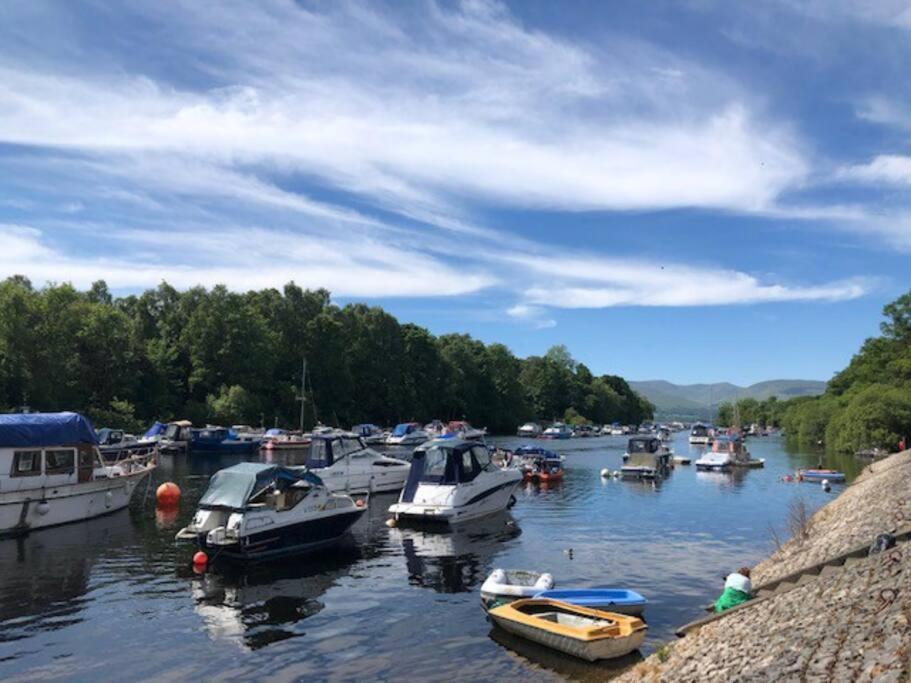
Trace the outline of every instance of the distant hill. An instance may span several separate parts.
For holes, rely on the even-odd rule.
[[[656,418],[661,419],[675,418],[684,419],[711,419],[714,415],[718,405],[724,402],[746,398],[762,400],[775,396],[785,400],[796,396],[819,395],[825,390],[826,382],[809,380],[770,380],[743,387],[728,383],[677,385],[663,380],[629,381],[630,386],[649,400],[656,406]]]

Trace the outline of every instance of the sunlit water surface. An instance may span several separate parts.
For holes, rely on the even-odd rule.
[[[386,509],[395,496],[377,496],[342,548],[244,570],[215,568],[200,577],[190,569],[191,546],[174,544],[174,533],[189,520],[211,474],[240,460],[210,455],[163,457],[150,496],[139,490],[131,510],[91,521],[38,532],[24,539],[0,541],[0,681],[68,679],[119,680],[375,680],[408,678],[412,680],[595,680],[638,659],[593,665],[573,660],[492,630],[479,606],[479,586],[494,567],[551,571],[560,587],[607,585],[632,588],[647,596],[649,635],[643,654],[673,637],[673,628],[700,615],[700,607],[717,596],[727,571],[759,561],[773,549],[773,531],[785,538],[789,503],[801,497],[813,511],[832,497],[815,484],[783,483],[780,476],[817,463],[818,455],[786,452],[779,438],[750,438],[752,456],[766,458],[766,468],[729,474],[699,473],[692,467],[679,467],[665,480],[654,484],[600,478],[601,468],[619,469],[626,438],[604,437],[550,443],[566,457],[566,478],[559,486],[524,486],[510,515],[491,517],[449,534],[385,527]],[[165,480],[177,481],[184,493],[179,512],[170,515],[154,509],[154,486]],[[699,457],[681,432],[674,443],[676,454]],[[825,463],[854,475],[860,466],[849,458]],[[523,442],[515,438],[497,438],[495,444],[511,448]]]

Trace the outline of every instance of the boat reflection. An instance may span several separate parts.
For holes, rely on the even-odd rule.
[[[124,509],[112,514],[81,522],[38,530],[25,537],[0,540],[0,641],[16,640],[20,631],[31,633],[44,630],[57,630],[65,623],[75,624],[81,621],[80,613],[89,605],[86,599],[93,568],[98,560],[106,554],[130,545],[133,540],[133,531],[128,510]]]
[[[342,578],[347,575],[354,564],[361,557],[355,546],[339,547],[332,553],[298,562],[276,562],[249,567],[231,566],[220,567],[218,571],[211,571],[193,580],[192,591],[196,612],[201,618],[211,639],[234,641],[245,649],[256,650],[269,644],[305,635],[299,623],[320,612],[325,605],[319,599]]]
[[[571,680],[582,681],[601,681],[619,674],[643,660],[642,654],[637,651],[620,658],[591,662],[575,658],[547,648],[509,633],[494,625],[489,633],[490,639],[509,651],[512,656],[555,672]]]
[[[400,542],[404,552],[410,583],[442,593],[472,592],[482,583],[495,556],[504,549],[506,544],[520,535],[521,531],[509,513],[499,513],[452,528],[390,528],[390,539],[392,543]]]
[[[725,471],[715,471],[697,470],[695,475],[697,481],[701,482],[712,483],[721,488],[741,488],[743,485],[749,472],[754,470],[744,467],[733,467],[729,470]]]

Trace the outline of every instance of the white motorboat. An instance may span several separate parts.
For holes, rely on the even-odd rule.
[[[693,445],[707,445],[711,443],[713,435],[713,432],[711,428],[701,423],[697,423],[692,427],[689,438],[689,443]]]
[[[481,601],[484,611],[501,604],[524,598],[531,598],[541,592],[553,589],[555,584],[553,576],[549,573],[542,573],[526,570],[502,569],[497,567],[486,579],[481,587]]]
[[[669,472],[672,461],[672,452],[655,436],[638,436],[629,439],[627,450],[623,457],[624,463],[621,469],[621,475],[625,477],[645,478],[650,479],[665,475]]]
[[[726,448],[720,448],[716,446],[706,452],[698,459],[694,463],[697,470],[704,471],[726,471],[731,469],[733,465],[733,459],[730,451]]]
[[[395,519],[455,524],[504,510],[514,501],[513,495],[522,480],[522,473],[516,469],[501,469],[492,463],[487,447],[481,443],[449,437],[432,440],[415,450],[408,480],[397,503],[389,508]]]
[[[318,476],[301,467],[283,467],[258,463],[244,462],[217,472],[210,481],[191,523],[175,536],[181,540],[195,540],[201,548],[215,555],[237,560],[257,560],[287,554],[311,551],[337,543],[367,509],[365,501],[330,492]]]
[[[155,467],[155,450],[142,456],[126,455],[112,463],[104,461],[98,448],[97,436],[88,420],[77,413],[0,414],[0,535],[18,534],[70,522],[81,521],[120,510],[128,505],[139,483],[145,479]]]
[[[440,437],[447,433],[448,429],[447,424],[438,419],[435,419],[424,425],[423,430],[428,434],[428,439]]]
[[[542,430],[541,426],[536,423],[530,422],[524,424],[518,428],[517,435],[521,437],[532,438],[539,436],[541,434]]]
[[[192,423],[186,419],[168,423],[159,441],[159,449],[161,453],[173,454],[182,453],[187,453],[192,440]]]
[[[351,432],[362,438],[367,445],[375,445],[384,444],[387,436],[381,428],[373,424],[358,424],[352,427]]]
[[[474,427],[466,421],[450,421],[446,428],[445,434],[466,440],[473,441],[483,441],[487,434],[486,429],[479,429]]]
[[[671,429],[666,426],[660,426],[657,432],[658,437],[663,443],[667,443],[672,442],[673,438],[673,434]]]
[[[561,440],[571,438],[573,433],[571,428],[567,425],[563,423],[555,423],[544,430],[539,438]]]
[[[411,422],[413,423],[401,423],[396,426],[386,440],[386,445],[399,445],[403,446],[410,445],[415,445],[423,443],[431,438],[426,431],[422,429],[419,423]]]
[[[364,492],[376,493],[398,491],[402,489],[408,477],[410,465],[407,461],[382,455],[367,446],[361,437],[351,433],[336,432],[332,434],[313,435],[306,464],[309,470],[321,478],[329,491]]]
[[[728,455],[729,467],[759,468],[764,467],[765,459],[753,459],[740,436],[733,436],[717,436],[712,445],[712,452],[696,462],[697,468],[704,469],[727,469],[723,467],[708,467],[706,463],[723,462],[723,457],[707,458],[711,455],[718,456]],[[700,468],[700,461],[704,463]]]

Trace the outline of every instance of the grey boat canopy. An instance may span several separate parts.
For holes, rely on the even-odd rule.
[[[303,468],[293,468],[257,463],[244,462],[219,471],[212,478],[207,489],[199,503],[199,507],[208,509],[217,508],[244,511],[251,497],[266,488],[274,486],[280,490],[303,480],[313,486],[324,486],[322,480],[314,474]]]

